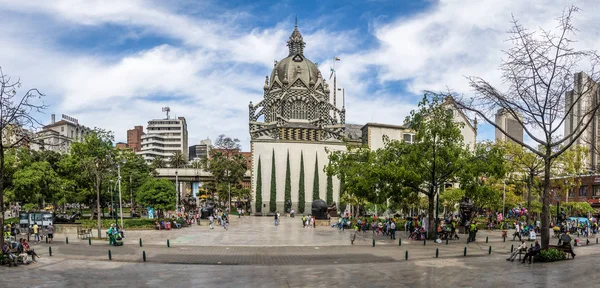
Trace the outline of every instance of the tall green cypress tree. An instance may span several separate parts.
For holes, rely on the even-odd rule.
[[[313,201],[319,199],[320,199],[319,182],[319,174],[318,158],[317,156],[319,155],[316,155],[315,159],[315,166],[313,184]]]
[[[261,212],[262,208],[262,181],[261,164],[261,160],[259,155],[257,172],[256,197],[255,208],[255,212]]]
[[[305,209],[305,180],[304,169],[303,152],[301,151],[300,171],[299,182],[298,203],[298,207],[299,213],[304,213]]]
[[[331,175],[327,175],[327,179],[326,196],[326,200],[328,205],[331,205],[333,202],[333,188],[332,177]]]
[[[287,155],[286,171],[285,190],[284,203],[287,203],[289,199],[290,203],[291,201],[291,179],[289,151],[289,149]],[[288,212],[290,211],[285,211]]]
[[[275,155],[274,150],[273,148],[272,159],[272,166],[270,196],[270,200],[269,204],[270,212],[275,212],[276,210],[276,178]]]

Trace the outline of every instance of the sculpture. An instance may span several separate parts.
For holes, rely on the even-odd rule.
[[[285,213],[290,213],[292,205],[292,201],[288,199],[288,200],[285,201],[285,203],[284,207]]]
[[[211,215],[213,214],[213,211],[215,207],[215,204],[213,200],[207,200],[201,209],[201,219],[206,219]]]
[[[319,199],[312,201],[312,215],[316,218],[314,219],[323,220],[329,219],[327,217],[327,211],[328,207],[325,201],[320,199]]]
[[[460,203],[460,207],[461,221],[460,226],[466,226],[470,224],[470,221],[472,217],[473,210],[473,204],[470,198],[464,196]]]

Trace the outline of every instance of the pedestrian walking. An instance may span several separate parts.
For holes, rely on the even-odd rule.
[[[277,226],[278,226],[279,222],[279,214],[277,211],[274,216],[274,225]]]
[[[53,239],[54,228],[52,224],[53,223],[50,223],[47,228],[47,231],[48,243],[52,243]]]
[[[395,240],[396,239],[395,234],[396,236],[396,223],[393,221],[391,221],[390,226],[390,235],[392,236],[390,236],[392,240]]]
[[[210,215],[209,218],[209,226],[211,230],[214,229],[214,219],[213,215]]]

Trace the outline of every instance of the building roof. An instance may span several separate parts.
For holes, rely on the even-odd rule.
[[[362,133],[361,128],[365,125],[357,124],[345,124],[345,136],[347,140],[360,140],[362,137]]]
[[[44,130],[47,129],[54,127],[65,125],[78,126],[83,126],[79,124],[78,124],[68,121],[64,120],[60,120],[52,124],[49,124],[43,127]]]
[[[373,127],[377,127],[388,128],[405,130],[410,128],[405,126],[399,125],[386,124],[369,122],[362,127],[361,130],[365,129],[369,126]]]

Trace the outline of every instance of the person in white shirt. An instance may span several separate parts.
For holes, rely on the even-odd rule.
[[[517,249],[513,250],[513,251],[509,257],[505,260],[513,262],[514,260],[519,253],[519,251],[526,251],[527,249],[527,245],[524,240],[521,240],[522,244],[517,247]]]
[[[518,237],[520,242],[522,240],[521,237],[521,229],[520,224],[521,223],[517,222],[515,224],[515,233],[513,235],[513,242],[517,236]]]

